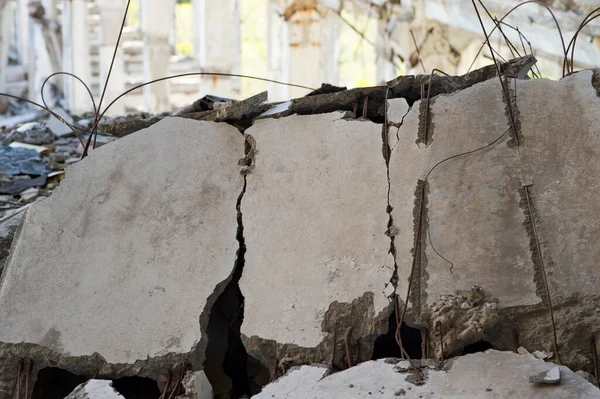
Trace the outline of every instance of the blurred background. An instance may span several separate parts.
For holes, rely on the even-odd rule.
[[[0,0],[0,91],[42,102],[40,91],[47,77],[58,71],[72,72],[88,85],[94,98],[99,101],[111,62],[113,66],[103,105],[107,104],[123,92],[145,82],[170,75],[203,72],[250,75],[317,88],[324,82],[349,88],[383,84],[399,75],[431,73],[434,67],[450,75],[459,75],[493,62],[488,47],[483,45],[485,37],[471,0],[131,0],[116,57],[112,60],[127,5],[127,0]],[[533,53],[538,59],[536,77],[558,78],[562,77],[564,52],[553,15],[541,3],[550,7],[559,22],[567,45],[587,14],[600,4],[597,0],[544,0],[523,5],[506,17],[490,37],[498,61]],[[280,101],[305,95],[311,90],[237,77],[191,75],[165,81],[134,90],[113,105],[110,115],[141,111],[160,112],[176,110],[207,94],[237,99],[245,98],[264,90],[269,90],[269,101]],[[46,101],[78,114],[94,110],[85,87],[72,78],[61,75],[52,78],[44,89]],[[573,62],[576,70],[600,65],[600,17],[587,25],[578,36]],[[476,3],[488,33],[503,16],[521,2],[510,0],[483,0]],[[0,103],[0,118],[21,113],[21,106],[3,99]]]

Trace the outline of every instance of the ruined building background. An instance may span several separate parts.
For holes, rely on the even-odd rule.
[[[598,398],[600,313],[599,135],[600,117],[600,4],[594,1],[336,0],[230,0],[214,1],[114,0],[0,1],[0,398],[388,398],[392,397],[553,398]]]

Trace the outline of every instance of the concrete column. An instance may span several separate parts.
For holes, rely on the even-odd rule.
[[[165,77],[168,75],[168,67],[171,54],[169,39],[172,23],[168,18],[174,17],[173,11],[175,4],[175,0],[142,0],[141,5],[140,25],[144,43],[143,64],[144,62],[144,79],[146,82]],[[146,110],[150,112],[159,112],[170,111],[169,90],[169,81],[162,81],[144,87],[144,98]]]
[[[309,7],[303,2],[301,7],[293,3],[287,7],[285,16],[289,16],[288,25],[290,31],[289,52],[290,78],[293,82],[315,88],[320,87],[321,83],[337,84],[339,77],[338,69],[339,53],[339,20],[331,11],[321,10],[317,11],[316,0],[313,7]],[[298,88],[290,88],[290,94],[292,98],[305,95],[308,91]]]
[[[378,30],[375,45],[376,43],[377,62],[376,69],[377,76],[376,78],[377,84],[382,84],[396,77],[397,73],[394,63],[391,61],[392,51],[390,36],[388,30],[388,23],[384,20],[378,20]]]
[[[87,2],[84,0],[69,0],[64,2],[63,15],[62,13],[63,25],[63,69],[74,74],[84,81],[88,86],[91,82],[91,71],[88,36],[88,27],[87,23],[88,15]],[[92,104],[89,95],[83,86],[75,80],[67,76],[63,78],[65,95],[68,109],[73,113],[82,113],[88,111],[92,111]]]
[[[101,21],[100,22],[100,86],[102,91],[110,67],[111,61],[125,10],[126,1],[120,0],[98,0]],[[125,87],[126,78],[124,70],[124,62],[123,51],[121,47],[117,53],[103,103],[103,108],[124,91]],[[124,103],[121,99],[111,107],[107,114],[110,115],[116,115],[123,114],[125,110]]]
[[[17,33],[17,41],[19,56],[21,61],[23,65],[27,65],[29,60],[30,31],[30,19],[27,5],[27,1],[17,1],[17,16],[18,20]]]
[[[201,72],[214,72],[239,74],[241,70],[241,36],[240,13],[240,0],[222,0],[217,3],[209,0],[195,0],[194,7],[195,47],[194,51],[199,62]],[[201,95],[212,94],[230,97],[239,97],[241,89],[241,82],[240,78],[215,77],[207,76],[201,78]]]
[[[290,82],[289,51],[289,33],[288,24],[284,21],[283,12],[277,0],[269,0],[267,12],[267,48],[268,70],[268,78],[284,82]],[[283,101],[290,99],[290,87],[278,84],[270,83],[268,87],[270,101]]]

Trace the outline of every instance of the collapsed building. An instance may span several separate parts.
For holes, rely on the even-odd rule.
[[[582,70],[557,81],[527,78],[536,58],[528,56],[499,65],[501,76],[494,65],[457,77],[430,75],[402,76],[383,86],[347,90],[330,86],[290,102],[268,103],[266,92],[240,102],[206,97],[174,115],[103,124],[100,131],[124,137],[92,150],[86,158],[68,167],[66,177],[51,195],[1,219],[0,340],[0,398],[48,398],[77,397],[266,397],[297,398],[471,395],[475,397],[598,397],[598,311],[600,300],[597,268],[599,229],[596,220],[600,187],[596,178],[600,97],[600,71]]]

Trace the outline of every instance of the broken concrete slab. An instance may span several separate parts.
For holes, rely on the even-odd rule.
[[[519,83],[517,87],[517,101],[520,118],[522,140],[520,147],[525,179],[532,184],[529,189],[542,247],[545,268],[552,296],[557,300],[577,295],[598,295],[600,285],[600,275],[598,269],[600,226],[595,217],[600,210],[600,204],[597,199],[600,192],[600,181],[597,177],[600,172],[600,165],[593,161],[600,155],[600,139],[597,128],[600,124],[600,99],[591,83],[593,75],[592,71],[581,71],[557,82],[544,79],[533,80],[525,85]]]
[[[237,130],[227,125],[173,118],[167,118],[149,129],[97,149],[86,159],[69,168],[66,179],[51,197],[31,207],[3,274],[0,293],[0,317],[12,320],[0,326],[0,339],[14,353],[19,345],[40,366],[46,361],[36,358],[44,347],[81,364],[77,357],[89,357],[97,352],[107,363],[130,364],[161,356],[166,360],[162,367],[171,367],[200,343],[199,357],[203,356],[206,339],[205,331],[211,304],[220,293],[214,289],[229,277],[233,269],[238,248],[236,203],[245,183],[236,162],[243,156],[244,139]]]
[[[112,385],[112,381],[108,380],[100,380],[92,379],[80,385],[64,399],[124,399],[124,397],[115,390]]]
[[[429,345],[439,354],[437,326],[432,324],[431,305],[440,298],[479,284],[491,302],[497,302],[499,316],[497,325],[482,329],[473,339],[485,341],[496,348],[515,349],[514,337],[517,333],[520,345],[554,353],[561,362],[577,369],[593,370],[589,343],[598,323],[597,309],[600,304],[596,260],[600,254],[593,243],[600,239],[600,227],[593,222],[598,211],[596,198],[600,192],[590,160],[595,158],[598,139],[594,129],[600,118],[595,111],[600,101],[592,84],[593,72],[583,71],[557,82],[545,80],[505,81],[511,97],[512,110],[507,107],[500,81],[495,78],[450,95],[441,95],[432,100],[415,103],[398,132],[390,129],[388,142],[394,144],[389,166],[391,215],[397,232],[394,238],[400,282],[407,280],[415,264],[407,322],[429,330]],[[511,112],[515,116],[516,137],[509,118]],[[469,307],[458,304],[459,310],[468,311]],[[459,350],[464,343],[453,347],[452,352]],[[444,335],[450,327],[441,325]]]
[[[387,203],[387,181],[385,164],[382,154],[381,126],[368,121],[341,120],[342,112],[310,116],[293,116],[285,118],[259,120],[247,131],[256,141],[255,169],[247,176],[247,187],[242,205],[246,246],[245,265],[240,287],[245,299],[244,321],[241,330],[248,353],[260,360],[269,368],[276,362],[274,350],[276,345],[286,345],[287,367],[297,364],[296,354],[311,362],[327,362],[331,357],[331,335],[338,330],[337,339],[342,341],[347,327],[354,327],[351,335],[354,341],[360,338],[362,346],[369,357],[375,335],[386,333],[389,301],[382,292],[394,273],[393,258],[388,254],[390,241],[384,232],[389,218],[385,211]],[[297,348],[310,348],[304,352]]]
[[[411,273],[416,231],[421,230],[417,246],[411,301],[416,321],[442,295],[453,295],[456,290],[465,290],[475,285],[479,286],[502,307],[538,304],[540,300],[536,293],[526,231],[523,227],[524,216],[519,204],[520,171],[515,159],[515,152],[506,145],[509,139],[501,88],[497,80],[490,80],[451,95],[442,95],[430,102],[428,112],[424,101],[416,103],[411,109],[398,133],[399,140],[392,152],[389,165],[391,214],[395,226],[402,227],[395,237],[396,259],[400,281],[406,281]],[[498,144],[464,156],[457,156],[486,146],[494,141]],[[406,290],[400,290],[400,295],[404,301]]]
[[[449,360],[442,370],[428,370],[427,377],[422,385],[416,385],[407,381],[412,374],[399,374],[394,371],[394,365],[385,359],[364,362],[356,366],[320,379],[307,377],[309,369],[317,376],[320,368],[306,366],[304,373],[294,369],[284,377],[265,387],[264,391],[256,398],[305,399],[356,398],[390,398],[398,396],[409,398],[435,398],[440,397],[473,398],[528,398],[551,399],[576,398],[600,398],[600,390],[566,367],[553,365],[531,357],[521,356],[513,353],[489,350],[484,353],[471,354]],[[540,387],[529,383],[527,375],[539,372],[546,372],[554,367],[560,368],[561,381],[559,385]]]

